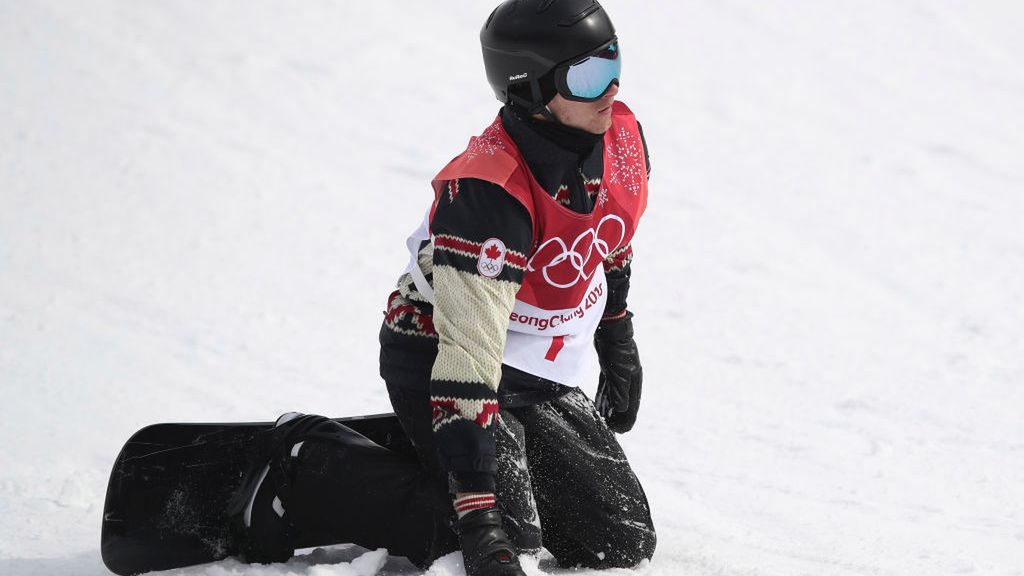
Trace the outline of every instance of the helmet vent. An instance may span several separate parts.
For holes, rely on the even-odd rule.
[[[536,11],[537,14],[541,14],[550,8],[558,0],[544,0],[538,7]]]
[[[565,27],[570,27],[578,23],[599,10],[601,10],[601,6],[594,0],[589,6],[577,14],[569,17],[559,23],[558,26]],[[555,0],[549,0],[550,4]]]

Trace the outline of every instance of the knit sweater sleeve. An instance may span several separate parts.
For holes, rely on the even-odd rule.
[[[604,261],[603,264],[609,288],[608,297],[603,315],[604,319],[613,319],[621,317],[626,310],[631,274],[631,265],[633,254],[631,242],[611,253]]]
[[[431,396],[434,433],[443,464],[461,491],[493,491],[493,475],[496,469],[493,425],[498,411],[497,394],[509,317],[525,274],[526,258],[532,239],[532,227],[528,211],[498,185],[475,179],[451,180],[441,195],[432,221],[434,310],[432,319],[439,338],[437,356],[431,372]]]

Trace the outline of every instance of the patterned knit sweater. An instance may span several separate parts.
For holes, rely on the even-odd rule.
[[[499,405],[507,407],[545,401],[567,391],[565,386],[501,365],[510,314],[530,256],[533,227],[526,209],[497,185],[477,179],[449,180],[440,197],[431,226],[433,241],[421,244],[418,256],[419,266],[434,291],[434,306],[418,291],[410,274],[403,275],[389,299],[382,331],[381,373],[390,385],[429,391],[433,412],[433,428],[443,467],[451,473],[460,491],[488,491],[493,489],[494,455],[493,425]],[[590,213],[604,173],[602,137],[530,119],[524,120],[508,106],[501,111],[502,124],[517,145],[538,183],[563,205],[579,213]],[[612,254],[603,262],[610,291],[604,317],[619,317],[626,309],[633,248],[628,244]],[[476,269],[482,245],[491,238],[501,239],[507,250],[504,268],[496,278],[485,277]]]

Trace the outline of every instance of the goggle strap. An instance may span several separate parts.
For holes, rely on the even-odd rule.
[[[532,96],[535,104],[530,111],[531,114],[541,114],[550,121],[556,121],[551,111],[543,101],[539,80],[534,79],[530,81]]]
[[[508,95],[508,103],[517,105],[523,109],[531,116],[536,114],[540,114],[549,120],[556,121],[551,111],[543,101],[543,97],[538,80],[530,80],[531,95],[532,99],[529,100],[509,90]]]

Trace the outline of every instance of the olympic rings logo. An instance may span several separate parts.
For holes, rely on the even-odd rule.
[[[623,220],[615,215],[606,215],[595,227],[581,233],[569,247],[560,237],[551,238],[540,245],[527,265],[527,271],[537,271],[534,263],[537,259],[550,257],[548,262],[541,267],[541,272],[548,284],[554,287],[564,289],[573,287],[581,281],[589,280],[596,269],[598,263],[606,258],[622,245],[626,234],[626,226]],[[592,261],[595,254],[600,258]],[[617,241],[615,237],[616,231],[618,235]]]
[[[478,264],[480,268],[484,271],[488,273],[487,275],[497,275],[501,270],[504,264],[500,261],[485,261],[481,260]]]

